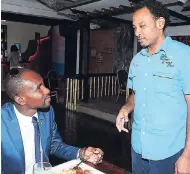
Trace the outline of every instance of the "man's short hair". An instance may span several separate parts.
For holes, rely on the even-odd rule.
[[[32,70],[25,68],[17,68],[18,70],[18,74],[14,75],[11,75],[8,73],[5,79],[4,83],[4,87],[6,92],[11,99],[14,100],[14,97],[17,95],[23,90],[24,86],[24,80],[22,78],[22,74],[25,72],[33,72]]]
[[[145,8],[149,9],[152,15],[156,18],[163,17],[165,19],[165,23],[164,30],[167,27],[170,21],[170,16],[169,11],[161,2],[154,0],[142,0],[142,2],[141,0],[139,4],[138,2],[135,6],[135,11],[139,10],[140,9]]]

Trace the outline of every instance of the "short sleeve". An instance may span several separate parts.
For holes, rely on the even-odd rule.
[[[127,88],[131,88],[132,90],[133,85],[132,76],[133,78],[131,63],[130,66],[128,76],[127,84]]]

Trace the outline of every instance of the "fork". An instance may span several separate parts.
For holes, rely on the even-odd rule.
[[[78,169],[79,165],[87,160],[83,158],[76,166],[71,169],[75,169],[74,170]]]
[[[85,159],[84,157],[76,166],[71,169],[75,169],[74,170],[78,169],[79,165],[84,162],[88,160],[90,158]],[[99,155],[100,153],[99,152],[97,153],[93,152],[94,154]],[[101,160],[102,160],[102,159],[101,158]]]

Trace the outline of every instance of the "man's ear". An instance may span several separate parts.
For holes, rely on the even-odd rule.
[[[22,105],[22,106],[26,104],[25,99],[24,97],[20,96],[15,96],[14,99],[14,101],[20,105]]]
[[[157,19],[156,23],[157,27],[159,30],[163,30],[165,25],[165,19],[162,17],[161,17]]]

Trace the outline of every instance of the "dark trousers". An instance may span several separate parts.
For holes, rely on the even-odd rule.
[[[183,149],[179,151],[179,152],[172,156],[163,160],[154,161],[152,160],[143,159],[141,155],[137,153],[132,149],[132,174],[174,174],[175,172],[175,164],[177,160],[181,155],[183,151]]]

